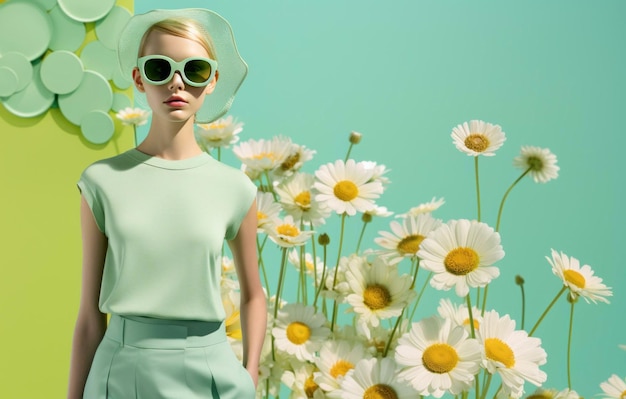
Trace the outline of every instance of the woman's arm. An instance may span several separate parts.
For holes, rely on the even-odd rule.
[[[240,226],[237,236],[228,242],[232,253],[240,285],[241,296],[240,315],[243,339],[243,364],[251,375],[256,386],[258,380],[258,372],[260,355],[266,333],[267,319],[266,301],[259,275],[256,243],[257,221],[257,212],[256,201],[254,201]]]
[[[108,241],[106,236],[99,230],[85,198],[81,194],[81,206],[80,210],[82,241],[82,275],[81,296],[78,314],[73,337],[68,390],[68,399],[82,399],[85,384],[95,352],[106,330],[106,314],[101,313],[98,308],[98,304],[102,274]]]

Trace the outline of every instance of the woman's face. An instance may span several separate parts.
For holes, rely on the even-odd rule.
[[[205,94],[209,94],[214,90],[216,82],[215,76],[205,87],[195,87],[186,84],[177,70],[169,82],[159,85],[153,85],[143,81],[137,67],[133,71],[133,80],[139,92],[145,92],[148,103],[153,112],[153,119],[160,119],[173,122],[185,122],[199,110],[204,101]],[[158,31],[152,31],[146,38],[143,55],[151,55],[155,54],[167,56],[178,62],[189,57],[196,56],[209,57],[203,46],[199,43],[193,40],[176,36]]]

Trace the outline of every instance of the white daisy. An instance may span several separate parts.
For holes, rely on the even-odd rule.
[[[314,374],[317,370],[316,366],[312,363],[304,362],[291,361],[291,370],[285,370],[281,380],[291,391],[289,397],[291,399],[309,398],[316,399],[323,399],[326,397],[318,385],[314,380]]]
[[[238,134],[243,130],[243,122],[239,122],[230,115],[228,116],[217,120],[207,124],[195,124],[194,132],[197,141],[202,144],[205,148],[210,149],[220,147],[228,148],[230,144],[236,144],[239,140]]]
[[[395,361],[391,358],[371,358],[361,360],[356,364],[354,369],[349,371],[341,382],[341,386],[337,393],[341,398],[346,399],[380,398],[381,399],[414,399],[417,393],[408,384],[398,381],[396,373],[397,367]]]
[[[458,305],[453,303],[447,298],[442,298],[437,309],[439,314],[441,317],[450,319],[454,325],[464,327],[466,331],[471,332],[469,313],[468,308],[465,304]],[[475,331],[479,329],[482,319],[481,312],[477,307],[473,306],[472,309],[472,317]]]
[[[417,206],[410,209],[407,213],[403,214],[396,215],[396,218],[403,218],[409,216],[416,216],[423,213],[431,213],[436,210],[440,207],[445,203],[444,198],[437,199],[434,196],[431,201],[426,203],[423,203]]]
[[[242,333],[240,319],[240,311],[239,307],[240,301],[240,294],[234,291],[222,296],[222,301],[226,316],[225,321],[226,333],[227,337],[242,341]]]
[[[571,390],[567,388],[557,393],[554,397],[554,399],[580,399],[580,395],[574,390]]]
[[[318,277],[318,282],[323,270],[323,262],[317,256],[314,262],[311,253],[305,253],[304,256],[305,274]],[[300,257],[300,250],[294,249],[288,253],[288,261],[295,267],[297,271],[300,271],[301,258]]]
[[[303,245],[310,239],[314,232],[309,230],[305,231],[300,230],[300,229],[294,221],[292,215],[288,215],[282,220],[278,220],[274,225],[264,225],[263,230],[268,234],[270,239],[280,246],[286,248]]]
[[[285,160],[275,169],[273,171],[273,176],[280,180],[290,176],[300,170],[304,163],[311,160],[316,152],[317,151],[308,149],[304,145],[300,145],[293,143],[289,153]]]
[[[315,359],[315,363],[318,369],[314,374],[314,380],[325,393],[331,398],[338,397],[335,391],[340,388],[340,382],[344,377],[348,371],[353,369],[358,361],[362,359],[371,357],[361,344],[352,340],[329,340],[323,344],[319,351],[319,355]]]
[[[320,293],[323,297],[340,302],[343,302],[344,298],[350,291],[350,287],[345,274],[348,264],[369,265],[366,258],[352,253],[349,257],[341,257],[338,267],[332,268],[327,268],[324,284],[324,287]],[[318,285],[321,283],[318,279]]]
[[[541,340],[534,337],[529,337],[525,330],[515,330],[515,321],[510,319],[509,314],[502,317],[494,310],[484,314],[482,322],[477,332],[477,339],[481,347],[483,367],[487,369],[489,373],[493,374],[497,372],[501,376],[503,393],[516,398],[521,397],[524,392],[524,380],[539,386],[548,379],[546,373],[540,370],[539,366],[545,364],[547,356],[545,351],[541,347]]]
[[[370,209],[364,213],[371,216],[384,217],[388,217],[394,214],[392,213],[394,212],[389,211],[387,207],[375,205],[374,208]]]
[[[274,361],[271,355],[263,360],[259,364],[259,376],[256,394],[256,399],[262,399],[266,398],[268,394],[272,397],[276,398],[280,395],[282,384],[281,384],[283,377],[287,371],[291,369],[290,357],[280,351],[275,354],[276,359]],[[267,388],[269,384],[269,391]]]
[[[480,368],[481,355],[479,346],[476,340],[469,338],[468,332],[462,327],[454,325],[451,320],[434,316],[413,324],[409,332],[402,335],[395,350],[395,361],[402,367],[398,377],[409,382],[421,395],[431,395],[439,399],[445,393],[450,393],[456,395],[470,388]]]
[[[380,357],[384,355],[386,350],[389,354],[394,352],[398,344],[398,340],[401,335],[400,331],[406,331],[409,327],[409,321],[405,317],[401,322],[394,334],[390,341],[392,329],[380,324],[375,327],[369,326],[369,338],[364,335],[358,335],[365,339],[365,345],[371,355]]]
[[[620,344],[619,346],[618,344],[619,348],[620,348],[624,350],[626,350],[626,345],[624,345]]]
[[[295,220],[313,224],[313,226],[318,226],[325,223],[325,219],[329,217],[331,210],[315,199],[316,191],[313,187],[315,180],[314,176],[304,173],[297,173],[291,178],[284,181],[276,187],[275,191],[279,195],[281,203],[286,213],[292,215]]]
[[[491,266],[505,255],[500,242],[500,235],[492,228],[484,223],[462,219],[463,220],[452,220],[433,231],[429,235],[421,244],[417,256],[422,259],[421,266],[435,273],[430,282],[433,287],[440,290],[448,290],[454,286],[457,296],[467,296],[470,287],[482,287],[486,285],[493,279],[499,276],[499,268]]]
[[[617,375],[613,374],[608,380],[600,384],[600,388],[603,390],[604,394],[603,398],[610,399],[624,399],[626,396],[626,378],[622,379]]]
[[[275,346],[278,351],[284,352],[296,358],[300,361],[313,361],[315,352],[319,349],[330,334],[330,329],[324,325],[327,321],[325,316],[321,313],[316,313],[314,306],[307,306],[297,303],[285,305],[278,313],[278,316],[275,322],[276,327],[272,328],[272,334],[275,338]]]
[[[257,195],[256,199],[257,205],[257,231],[261,232],[266,225],[275,225],[280,220],[279,215],[281,208],[280,204],[275,201],[271,193],[257,191]]]
[[[495,155],[495,151],[500,148],[506,139],[505,134],[499,125],[495,125],[479,120],[471,120],[470,123],[466,122],[453,128],[451,135],[456,148],[470,156],[479,156],[477,155],[491,156]]]
[[[127,107],[117,112],[116,117],[125,125],[130,125],[139,126],[143,125],[147,122],[150,112],[145,110],[141,108],[133,108]]]
[[[385,176],[390,170],[384,165],[380,165],[373,161],[364,161],[360,162],[365,166],[366,169],[372,171],[372,176],[370,181],[379,181],[381,184],[386,185],[390,183],[390,180]]]
[[[252,139],[234,146],[233,151],[240,161],[253,170],[264,172],[273,170],[281,165],[287,158],[290,154],[292,144],[290,138],[279,137],[275,137],[270,140],[261,139],[257,141]]]
[[[571,298],[575,300],[578,296],[582,296],[587,302],[592,301],[595,303],[598,301],[609,303],[607,296],[612,296],[612,290],[602,283],[602,278],[594,276],[594,272],[589,265],[580,266],[579,260],[573,257],[569,257],[562,252],[560,254],[552,248],[552,259],[546,257],[552,268],[552,272],[562,280],[564,285],[569,288]]]
[[[556,165],[557,159],[555,155],[551,153],[549,149],[531,146],[522,146],[520,155],[514,158],[513,163],[514,166],[523,170],[530,169],[530,173],[535,182],[544,183],[550,180],[557,178],[560,167]]]
[[[416,256],[422,242],[430,232],[437,228],[441,225],[441,220],[433,218],[430,214],[420,214],[416,216],[410,216],[404,219],[401,225],[398,221],[391,221],[390,226],[393,233],[385,231],[379,231],[380,237],[375,238],[375,242],[386,249],[378,251],[381,257],[385,258],[390,264],[397,264],[405,258],[411,258]]]
[[[374,204],[373,200],[379,197],[383,190],[382,184],[377,181],[370,181],[373,176],[373,170],[369,169],[361,162],[357,163],[351,159],[345,163],[341,160],[337,160],[334,164],[329,163],[320,167],[314,174],[318,180],[313,186],[320,192],[316,196],[316,200],[326,203],[327,206],[339,214],[345,214],[352,216],[359,212],[364,212],[373,208]]]
[[[559,393],[556,389],[552,389],[542,388],[540,387],[535,390],[532,394],[526,397],[526,399],[554,399],[557,394]]]
[[[375,259],[371,266],[357,263],[349,263],[346,272],[346,279],[351,289],[351,293],[346,297],[346,301],[353,307],[349,310],[358,314],[357,325],[366,334],[370,333],[366,326],[378,326],[381,320],[399,316],[404,308],[414,296],[415,292],[411,289],[412,277],[407,274],[400,276],[397,267],[388,265],[380,259]]]

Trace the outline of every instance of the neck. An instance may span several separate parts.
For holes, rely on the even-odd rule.
[[[162,158],[173,160],[184,159],[199,155],[203,152],[197,143],[194,136],[194,125],[193,117],[185,121],[163,121],[153,119],[147,136],[143,142],[137,146],[137,149],[145,153]]]

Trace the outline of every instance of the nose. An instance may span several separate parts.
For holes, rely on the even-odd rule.
[[[180,72],[176,70],[173,76],[168,85],[168,88],[171,90],[181,89],[182,90],[185,86]]]

